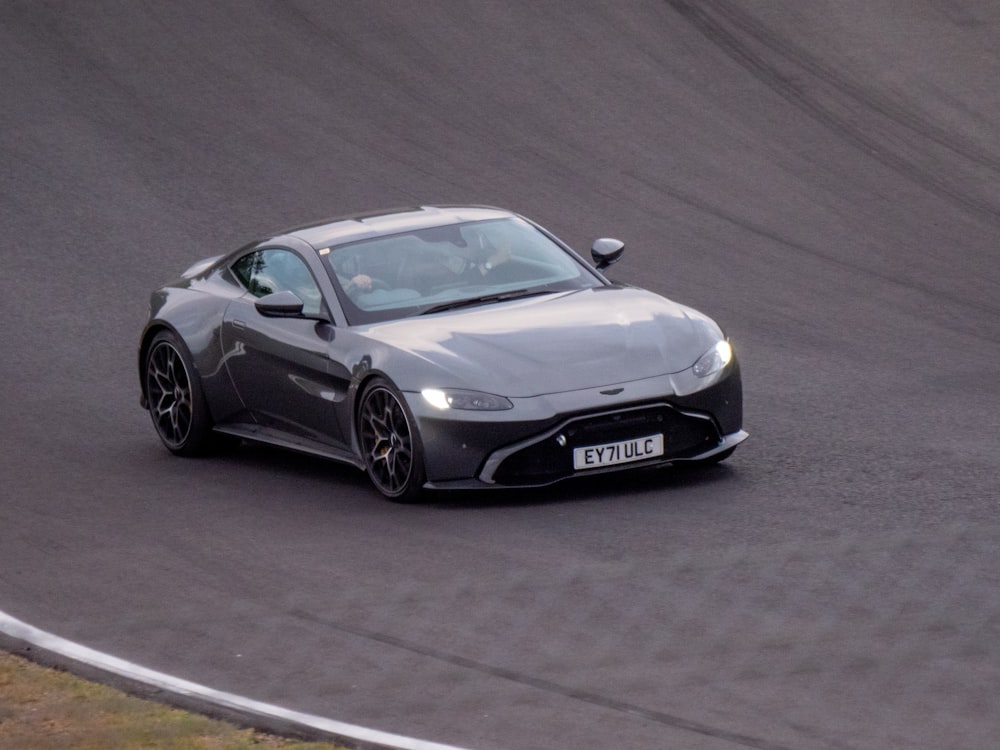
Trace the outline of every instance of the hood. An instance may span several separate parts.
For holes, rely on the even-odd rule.
[[[403,390],[437,387],[469,388],[512,397],[527,397],[608,385],[679,372],[689,367],[723,335],[716,324],[704,315],[645,290],[631,288],[606,287],[495,304],[371,325],[363,334],[413,358],[410,363],[393,369]]]

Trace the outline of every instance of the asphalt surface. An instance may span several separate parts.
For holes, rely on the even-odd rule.
[[[311,714],[478,750],[576,748],[995,748],[1000,731],[1000,114],[1000,5],[982,0],[843,0],[552,2],[10,2],[0,5],[1,384],[0,609],[55,634],[181,678]],[[724,466],[698,474],[665,471],[571,484],[540,492],[442,496],[414,508],[383,502],[356,470],[257,447],[206,460],[178,460],[163,450],[138,402],[135,350],[149,292],[196,260],[289,225],[357,210],[435,202],[486,202],[526,213],[584,252],[596,236],[619,236],[629,247],[613,274],[709,312],[732,336],[743,365],[749,440]]]

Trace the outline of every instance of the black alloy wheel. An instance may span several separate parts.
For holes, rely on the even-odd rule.
[[[212,425],[201,384],[186,349],[174,333],[162,331],[156,335],[151,343],[146,357],[145,376],[147,404],[156,430],[165,446],[174,453],[187,456],[198,455],[206,451],[210,441]]]
[[[388,381],[378,378],[366,388],[360,402],[358,426],[359,440],[368,475],[375,486],[386,498],[401,502],[411,502],[419,496],[424,479],[424,472],[421,447],[412,416],[408,412],[402,397]]]

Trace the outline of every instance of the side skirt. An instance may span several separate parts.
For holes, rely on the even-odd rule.
[[[332,446],[291,435],[274,429],[253,424],[240,423],[217,426],[213,429],[217,432],[252,441],[349,464],[364,471],[364,462],[357,456],[348,451]]]

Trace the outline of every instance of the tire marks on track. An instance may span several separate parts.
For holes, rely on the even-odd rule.
[[[624,713],[676,729],[728,742],[738,746],[760,750],[792,750],[788,746],[775,743],[765,739],[727,730],[684,718],[667,712],[652,709],[592,692],[465,657],[378,632],[359,628],[318,616],[300,609],[289,614],[309,622],[347,634],[420,655],[452,666],[470,670],[574,700],[580,701],[613,711]]]
[[[732,4],[718,0],[665,0],[675,11],[725,54],[774,92],[845,141],[909,181],[995,226],[1000,226],[1000,205],[968,189],[969,180],[965,176],[971,169],[993,180],[1000,176],[1000,156],[861,85],[820,62],[800,46],[782,38],[766,26]],[[949,164],[960,163],[960,167],[946,173],[931,170],[919,163],[918,158],[925,162],[928,150],[947,152]]]

